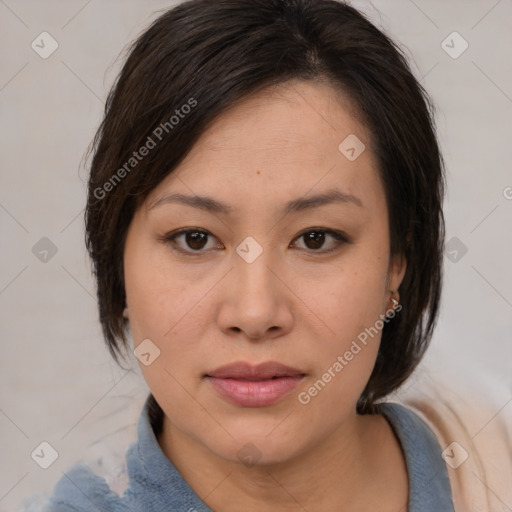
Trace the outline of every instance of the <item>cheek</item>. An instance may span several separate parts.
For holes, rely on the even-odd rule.
[[[373,324],[383,311],[382,307],[385,290],[387,271],[385,259],[379,255],[373,256],[362,250],[358,250],[349,255],[340,262],[306,274],[300,280],[295,277],[295,288],[298,296],[304,298],[304,302],[317,317],[318,322],[324,325],[325,330],[330,333],[335,340],[345,340],[349,337],[355,336],[363,329]]]
[[[342,265],[327,270],[326,275],[311,276],[306,280],[301,280],[304,286],[301,292],[316,314],[318,318],[311,317],[320,326],[317,330],[327,334],[318,341],[314,355],[316,362],[314,379],[306,390],[309,398],[321,394],[322,398],[316,401],[318,406],[328,407],[333,406],[341,400],[353,401],[363,390],[368,380],[374,365],[380,343],[382,327],[380,315],[384,313],[382,307],[386,281],[386,259],[375,252],[361,248],[345,259]],[[317,286],[313,288],[315,281]]]
[[[197,345],[194,340],[200,339],[197,323],[189,321],[194,311],[194,293],[184,285],[182,276],[169,274],[169,269],[162,268],[154,255],[147,253],[145,258],[130,258],[125,268],[126,292],[134,348],[144,344],[148,338],[156,348],[151,348],[159,355],[147,365],[140,359],[140,367],[145,380],[157,400],[169,399],[175,407],[186,408],[189,397],[178,384],[187,382],[191,374],[196,374],[197,358]]]
[[[325,427],[333,426],[353,410],[371,375],[379,348],[382,331],[377,324],[381,310],[382,279],[368,280],[368,276],[352,275],[330,283],[332,289],[330,294],[324,297],[321,311],[323,323],[328,325],[330,335],[320,340],[316,346],[316,350],[310,352],[315,360],[314,371],[301,390],[297,400],[308,409],[308,417],[320,419],[325,423]],[[338,416],[327,411],[339,410]]]
[[[154,245],[147,248],[142,244],[128,246],[125,259],[125,284],[131,332],[135,349],[144,340],[148,339],[155,344],[159,352],[158,358],[148,366],[141,364],[141,370],[150,388],[158,394],[158,390],[167,390],[176,389],[176,382],[188,382],[193,375],[199,374],[202,359],[197,356],[205,353],[204,339],[205,319],[211,312],[209,308],[211,297],[206,293],[219,278],[212,274],[201,276],[193,268],[184,273],[182,267],[171,265],[165,249]]]
[[[185,314],[184,307],[184,297],[188,297],[186,284],[182,276],[173,270],[166,259],[164,250],[140,236],[140,243],[135,243],[128,239],[125,251],[124,267],[126,298],[129,312],[131,329],[135,343],[144,338],[162,338],[179,318]]]

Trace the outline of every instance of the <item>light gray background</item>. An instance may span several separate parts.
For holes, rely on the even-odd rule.
[[[1,126],[0,149],[1,180],[0,197],[0,312],[2,340],[0,358],[0,511],[17,510],[24,497],[35,492],[48,492],[71,463],[95,447],[94,440],[125,425],[124,441],[131,439],[146,389],[133,358],[126,366],[136,371],[121,370],[111,360],[103,343],[97,318],[94,287],[84,247],[83,214],[87,169],[80,163],[102,115],[104,101],[121,63],[120,53],[171,1],[98,0],[86,1],[0,0],[0,104]],[[494,396],[502,410],[512,407],[512,345],[509,338],[512,327],[512,175],[511,170],[512,124],[512,0],[479,0],[385,0],[352,2],[405,47],[415,72],[436,102],[439,134],[448,170],[448,193],[446,201],[447,241],[456,236],[468,249],[456,263],[445,257],[445,285],[441,318],[424,367],[434,378],[448,377],[455,381],[480,379],[482,392]],[[48,441],[60,454],[55,463],[43,471],[29,455],[43,441]],[[48,31],[60,46],[48,59],[42,59],[30,46],[42,31]],[[447,55],[440,43],[455,30],[469,43],[469,47],[457,60]],[[59,251],[44,264],[31,251],[40,238],[49,237]]]

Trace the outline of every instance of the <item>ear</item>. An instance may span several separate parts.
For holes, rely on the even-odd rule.
[[[398,255],[396,255],[391,259],[388,272],[388,286],[389,290],[393,291],[397,291],[402,282],[406,271],[407,266],[407,262],[405,257],[402,253]]]

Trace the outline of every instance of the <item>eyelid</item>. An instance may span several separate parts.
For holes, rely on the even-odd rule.
[[[183,228],[170,232],[159,238],[162,243],[167,244],[173,244],[172,249],[181,253],[193,256],[199,255],[210,252],[212,250],[201,250],[197,251],[184,249],[178,246],[173,242],[178,236],[186,234],[190,232],[197,233],[201,233],[206,234],[208,238],[212,237],[216,239],[215,235],[205,229],[201,228],[187,227],[189,228]]]
[[[339,243],[335,247],[327,250],[318,249],[320,250],[307,249],[299,248],[298,250],[314,255],[319,255],[331,253],[339,249],[340,244],[349,244],[352,242],[345,233],[334,229],[318,227],[309,227],[295,236],[291,243],[293,244],[307,233],[313,232],[322,233],[331,237]],[[174,245],[173,249],[184,254],[195,256],[210,252],[212,249],[194,251],[183,249],[175,244],[174,241],[178,236],[192,232],[205,234],[209,237],[218,238],[206,229],[200,228],[189,227],[187,228],[183,228],[170,232],[159,238],[160,242],[168,244],[171,243]]]
[[[304,230],[300,233],[293,239],[292,243],[299,239],[309,232],[319,232],[332,237],[338,242],[335,247],[325,250],[316,250],[298,248],[302,251],[312,255],[323,255],[328,254],[334,252],[338,250],[342,244],[349,244],[352,242],[349,238],[344,232],[328,228],[316,227],[311,227]]]

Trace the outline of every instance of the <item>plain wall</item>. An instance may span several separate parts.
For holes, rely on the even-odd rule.
[[[170,1],[99,0],[87,1],[7,0],[0,2],[0,120],[0,227],[1,231],[0,312],[2,342],[0,346],[0,510],[17,510],[24,497],[36,492],[49,492],[62,473],[101,437],[125,426],[123,442],[135,435],[134,426],[147,390],[132,359],[130,372],[117,367],[104,346],[97,317],[94,287],[84,245],[83,216],[87,170],[80,164],[103,113],[104,100],[122,62],[118,54],[158,15],[158,10],[173,5]],[[483,393],[491,393],[503,407],[511,407],[512,325],[512,125],[512,3],[508,0],[497,1],[437,0],[381,0],[373,2],[352,1],[406,48],[414,70],[436,104],[439,136],[447,166],[448,191],[445,206],[449,255],[445,258],[445,285],[440,320],[423,370],[435,376],[447,376],[455,380],[481,378]],[[42,440],[50,443],[60,454],[56,462],[44,471],[29,456]],[[30,45],[45,30],[58,42],[58,48],[47,60],[40,57]],[[458,59],[447,54],[440,44],[455,30],[470,44]],[[33,246],[46,236],[58,251],[45,263],[33,254]],[[447,39],[455,52],[462,41]],[[463,245],[468,251],[461,257]]]

